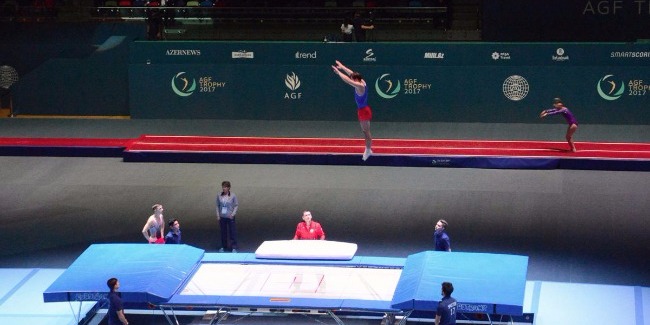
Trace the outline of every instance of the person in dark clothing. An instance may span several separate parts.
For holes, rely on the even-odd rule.
[[[435,325],[451,325],[456,324],[456,309],[457,303],[456,299],[452,298],[451,295],[454,290],[453,284],[449,282],[443,282],[441,285],[441,293],[443,297],[439,303],[436,312]]]
[[[450,239],[446,232],[446,229],[448,224],[445,220],[441,219],[436,223],[434,234],[434,241],[435,251],[446,251],[451,252],[450,243]]]
[[[126,318],[124,314],[124,309],[121,297],[118,292],[120,284],[117,278],[112,278],[107,281],[107,286],[109,287],[110,291],[108,298],[109,299],[108,318],[108,325],[128,325],[129,323]]]

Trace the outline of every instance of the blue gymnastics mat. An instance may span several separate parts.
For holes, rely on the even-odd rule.
[[[116,244],[95,244],[88,247],[55,282],[43,292],[44,302],[73,301],[98,301],[106,298],[108,293],[107,280],[113,277],[120,279],[122,300],[126,303],[131,302],[137,303],[148,302],[155,303],[168,301],[178,289],[180,285],[193,271],[204,255],[204,251],[187,245]]]
[[[112,277],[120,278],[122,297],[125,303],[212,307],[233,306],[282,308],[322,308],[342,310],[361,310],[395,312],[406,311],[434,311],[440,299],[440,282],[451,281],[456,289],[453,296],[459,301],[459,312],[511,315],[522,315],[528,257],[515,255],[426,251],[409,256],[405,259],[355,256],[351,261],[291,260],[256,259],[253,254],[205,254],[203,250],[184,245],[116,244],[96,244],[89,247],[43,294],[44,302],[71,301],[99,301],[107,296],[106,280]],[[333,291],[337,287],[352,287],[354,284],[367,289],[369,296],[357,296],[354,290],[340,293]],[[236,273],[211,273],[214,267],[227,267]],[[243,273],[257,274],[255,279],[243,278]],[[250,270],[242,272],[239,267],[254,269],[255,265],[264,271]],[[351,271],[360,272],[361,275],[348,275]],[[232,286],[231,291],[223,291],[228,284]],[[345,279],[342,285],[336,283],[337,279]],[[229,279],[220,285],[219,278]],[[257,290],[254,285],[258,285],[264,290]]]

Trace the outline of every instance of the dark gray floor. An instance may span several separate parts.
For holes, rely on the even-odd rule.
[[[0,157],[0,220],[5,239],[0,243],[0,267],[67,267],[89,244],[111,242],[144,242],[140,232],[153,203],[164,203],[166,219],[180,218],[185,242],[212,252],[218,248],[218,228],[214,215],[214,197],[222,180],[230,180],[241,202],[238,224],[242,251],[254,251],[263,240],[290,238],[303,210],[310,209],[316,219],[323,223],[329,239],[359,243],[359,255],[402,256],[430,249],[433,226],[438,217],[450,221],[449,231],[454,251],[488,252],[530,255],[528,280],[533,280],[650,286],[649,262],[650,242],[647,219],[650,208],[650,173],[636,172],[547,170],[510,170],[334,166],[126,163],[116,158]],[[0,119],[0,136],[65,137],[135,137],[141,134],[171,134],[357,137],[357,123],[308,122],[75,120]],[[562,139],[563,125],[406,124],[372,124],[376,138],[431,138]],[[579,141],[627,141],[650,142],[648,127],[581,126]]]

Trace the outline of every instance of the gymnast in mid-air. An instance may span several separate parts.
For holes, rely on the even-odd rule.
[[[346,83],[355,88],[354,96],[357,106],[357,113],[360,124],[365,140],[365,150],[361,160],[367,160],[372,153],[371,147],[372,139],[370,132],[370,121],[372,118],[372,112],[370,106],[368,106],[368,95],[366,83],[361,74],[353,71],[345,66],[336,59],[336,65],[332,65],[333,71]]]
[[[566,134],[566,139],[569,145],[572,152],[578,152],[573,141],[572,137],[578,127],[578,123],[575,117],[567,107],[566,108],[560,98],[554,98],[553,103],[553,108],[544,110],[540,114],[540,118],[544,118],[548,115],[562,114],[562,115],[566,120],[568,124],[568,128]]]

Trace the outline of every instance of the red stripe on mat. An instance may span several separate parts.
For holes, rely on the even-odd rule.
[[[364,140],[360,138],[356,139],[344,138],[292,138],[246,137],[219,137],[197,136],[156,136],[146,135],[137,139],[137,143],[180,144],[184,143],[191,144],[217,144],[266,145],[317,145],[334,146],[363,145]],[[438,140],[416,139],[374,139],[372,145],[396,147],[437,147],[460,148],[519,148],[524,147],[534,149],[546,149],[549,145],[566,144],[565,142],[549,141],[519,141],[497,140]],[[580,142],[586,150],[606,150],[611,149],[622,150],[650,150],[650,143],[618,143],[596,142]]]

